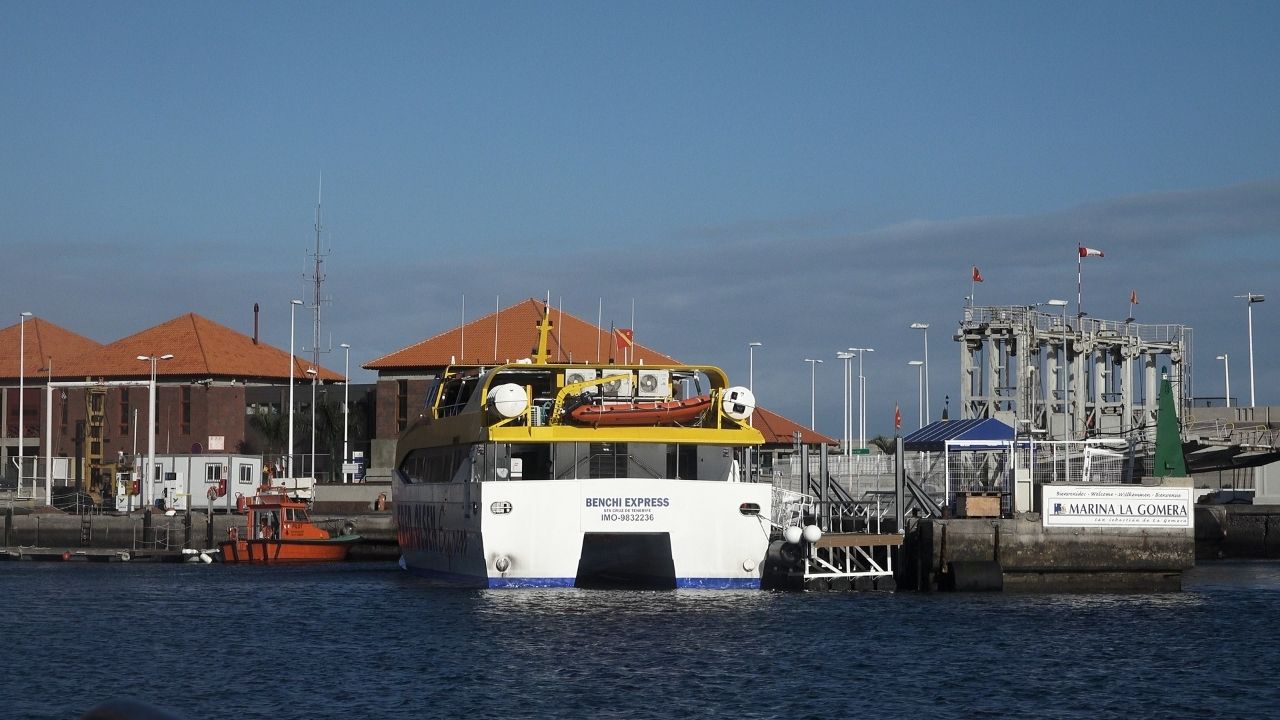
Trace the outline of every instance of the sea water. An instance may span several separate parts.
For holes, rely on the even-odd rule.
[[[1183,592],[1135,595],[843,593],[816,594],[687,590],[660,592],[553,590],[462,591],[433,588],[389,563],[349,563],[306,567],[0,562],[0,716],[11,718],[74,718],[107,699],[135,699],[185,719],[554,717],[635,718],[1256,718],[1280,716],[1280,563],[1212,563],[1186,574]]]

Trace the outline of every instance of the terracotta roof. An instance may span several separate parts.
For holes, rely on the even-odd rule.
[[[266,344],[255,344],[252,338],[193,313],[188,313],[75,358],[65,366],[55,362],[54,377],[90,377],[135,378],[150,377],[150,364],[137,360],[139,356],[173,354],[173,359],[157,362],[157,377],[207,377],[218,379],[289,381],[289,354]],[[312,365],[308,359],[295,354],[295,380],[306,378],[305,371]],[[343,375],[320,367],[319,378],[323,381],[342,381]]]
[[[24,323],[15,324],[0,331],[0,378],[17,380],[21,374],[28,378],[45,375],[48,371],[47,361],[52,357],[54,362],[54,376],[58,377],[59,363],[68,361],[102,347],[100,343],[65,329],[38,317],[32,317]],[[19,370],[18,359],[20,349],[26,350],[23,365]]]
[[[776,413],[757,406],[752,417],[752,424],[764,437],[766,445],[785,445],[789,446],[793,444],[793,433],[797,431],[801,433],[802,443],[808,445],[836,445],[840,441],[824,435],[792,421]]]
[[[373,370],[410,369],[440,367],[455,363],[493,364],[531,357],[538,343],[538,324],[543,314],[545,302],[531,298],[457,327],[367,363],[362,367]],[[621,351],[617,350],[609,331],[552,307],[551,316],[553,328],[547,342],[551,362],[590,361],[607,361],[611,353],[621,361]],[[632,361],[652,364],[676,363],[675,359],[636,343],[632,351]],[[494,345],[495,331],[497,336],[497,353]]]

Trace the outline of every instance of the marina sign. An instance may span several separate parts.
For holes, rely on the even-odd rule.
[[[1044,527],[1121,527],[1187,529],[1193,528],[1194,510],[1191,488],[1130,485],[1063,485],[1047,484],[1042,486],[1042,518]]]

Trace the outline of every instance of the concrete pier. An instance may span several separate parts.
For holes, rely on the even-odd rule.
[[[988,590],[1058,592],[1118,591],[1129,592],[1179,590],[1182,572],[1194,566],[1195,540],[1193,529],[1179,530],[1127,528],[1044,528],[1037,514],[1030,513],[1013,519],[924,519],[908,535],[904,550],[905,558],[898,580],[899,589],[936,590]]]

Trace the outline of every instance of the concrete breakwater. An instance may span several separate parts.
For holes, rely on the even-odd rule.
[[[1181,589],[1181,573],[1194,566],[1195,540],[1193,529],[1180,530],[1101,527],[1095,528],[1044,528],[1037,516],[1008,519],[932,519],[920,521],[914,532],[908,534],[898,584],[902,589],[931,590],[1020,590],[1041,592],[1140,591],[1165,591]]]
[[[1196,560],[1231,559],[1280,559],[1280,505],[1227,504],[1223,505],[1197,505],[1195,512],[1196,540]]]
[[[217,549],[217,543],[228,538],[230,528],[235,527],[244,532],[244,515],[195,512],[178,512],[171,514],[155,511],[114,514],[75,515],[54,511],[19,512],[11,508],[0,514],[0,548],[33,547],[74,549],[79,548],[164,551]],[[357,534],[362,541],[352,550],[351,559],[392,559],[397,556],[394,519],[390,513],[373,513],[321,515],[313,516],[314,523],[334,534]]]

